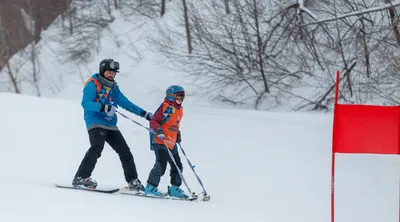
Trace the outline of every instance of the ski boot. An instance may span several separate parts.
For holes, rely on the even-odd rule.
[[[189,196],[185,194],[183,190],[178,187],[174,185],[173,184],[170,188],[168,185],[168,193],[171,197],[175,197],[184,199],[188,199],[189,197]]]
[[[141,183],[139,179],[135,179],[131,181],[128,184],[128,186],[129,190],[134,191],[139,191],[137,192],[143,191],[145,190],[143,185]]]
[[[73,179],[72,185],[75,187],[80,188],[95,189],[97,186],[97,182],[91,178],[90,177],[88,178],[77,177]]]
[[[166,196],[166,194],[161,192],[158,188],[150,184],[147,184],[145,189],[144,192],[147,195],[162,197]]]

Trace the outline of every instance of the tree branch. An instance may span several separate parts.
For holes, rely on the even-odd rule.
[[[362,10],[358,11],[349,13],[332,18],[325,19],[314,22],[312,22],[305,24],[301,24],[298,26],[305,26],[312,25],[329,22],[333,21],[340,20],[344,19],[348,17],[357,16],[368,13],[376,12],[377,11],[381,11],[386,9],[395,7],[400,5],[400,0],[398,0],[396,1],[391,3],[385,4],[381,6],[369,8],[370,9]]]

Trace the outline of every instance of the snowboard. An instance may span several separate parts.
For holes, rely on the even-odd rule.
[[[89,188],[75,187],[71,185],[67,185],[55,183],[55,186],[59,188],[70,189],[80,190],[93,192],[106,193],[111,194],[116,193],[121,189],[117,188],[108,188],[110,189],[104,188]]]

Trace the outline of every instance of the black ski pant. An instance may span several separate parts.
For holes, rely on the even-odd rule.
[[[166,170],[167,164],[168,162],[170,166],[170,181],[171,185],[180,186],[182,182],[182,180],[176,167],[173,161],[168,153],[167,149],[164,145],[156,144],[152,144],[155,152],[156,160],[155,164],[150,172],[147,182],[147,183],[152,185],[156,187],[158,186],[161,178],[164,174]],[[182,172],[183,168],[183,167],[177,150],[173,150],[175,151],[171,151],[177,165]]]
[[[128,183],[138,177],[136,168],[133,156],[123,136],[120,131],[110,130],[105,129],[101,128],[94,128],[88,131],[91,146],[86,153],[79,167],[75,177],[80,177],[85,178],[90,177],[93,171],[98,160],[101,156],[105,143],[106,142],[113,148],[118,155],[121,162],[124,173],[125,179]]]

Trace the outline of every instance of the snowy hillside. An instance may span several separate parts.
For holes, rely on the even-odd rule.
[[[211,197],[211,201],[198,203],[149,199],[116,194],[101,194],[54,188],[53,181],[70,182],[89,144],[83,120],[83,112],[79,101],[66,101],[8,94],[0,94],[3,107],[0,118],[2,145],[0,149],[0,221],[11,222],[52,222],[91,221],[102,222],[135,220],[133,221],[196,222],[240,221],[265,222],[290,222],[294,221],[319,222],[330,220],[330,161],[332,116],[327,114],[273,113],[202,108],[186,105],[182,124],[183,146]],[[398,194],[399,166],[398,159],[379,156],[339,156],[337,160],[336,221],[391,222],[398,221]],[[134,154],[140,179],[145,182],[155,159],[149,148],[148,133],[142,128],[120,117],[119,125]],[[120,187],[126,185],[117,154],[107,145],[92,177],[99,182],[99,186]],[[192,190],[200,192],[200,187],[184,160],[184,173]],[[168,169],[161,181],[160,188],[165,190],[169,182]],[[146,99],[141,97],[134,101],[140,106]],[[144,120],[131,115],[134,119],[146,125]]]
[[[186,102],[194,103],[199,106],[218,105],[215,103],[211,103],[207,95],[198,95],[196,88],[187,77],[184,73],[179,73],[168,64],[163,57],[154,52],[146,40],[149,36],[154,36],[156,27],[163,24],[164,20],[151,20],[143,18],[139,16],[131,16],[128,21],[127,18],[122,16],[120,10],[114,10],[112,14],[116,19],[99,35],[101,36],[98,42],[98,47],[92,49],[89,63],[83,63],[79,61],[64,61],[62,53],[64,46],[54,40],[54,36],[60,29],[59,25],[56,21],[49,29],[42,31],[41,40],[36,46],[38,49],[38,59],[41,65],[40,72],[40,88],[41,96],[48,98],[56,98],[72,100],[80,100],[83,83],[99,70],[99,64],[102,59],[108,58],[112,58],[120,63],[120,71],[117,76],[117,81],[127,96],[135,100],[138,98],[146,98],[146,100],[153,100],[159,98],[163,95],[166,88],[173,84],[180,84],[185,86],[186,92],[189,96]],[[30,82],[21,82],[22,94],[27,95],[36,95],[36,88],[32,86]],[[29,62],[20,66],[21,73],[29,73],[32,71]],[[17,66],[21,56],[17,54],[10,60],[12,65]],[[225,107],[220,104],[219,107]]]

